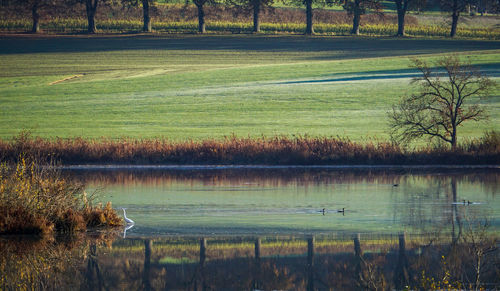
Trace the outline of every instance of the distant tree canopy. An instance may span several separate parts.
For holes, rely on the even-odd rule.
[[[418,59],[413,60],[414,66],[423,75],[412,80],[420,86],[417,93],[404,97],[388,114],[393,141],[406,143],[419,138],[426,137],[430,139],[436,139],[449,143],[454,150],[457,145],[458,127],[467,121],[477,121],[485,119],[487,115],[483,107],[479,106],[479,98],[486,96],[490,90],[495,84],[488,78],[480,74],[477,69],[466,62],[461,62],[457,56],[448,56],[436,62],[436,69],[432,68],[425,62]]]
[[[108,6],[105,15],[123,14],[115,9],[121,5],[115,5],[121,2],[123,11],[128,7],[142,7],[143,25],[142,30],[147,33],[152,31],[151,11],[162,11],[164,16],[166,11],[172,9],[173,17],[177,19],[184,17],[186,11],[193,11],[194,5],[197,11],[198,25],[198,33],[206,33],[205,13],[206,5],[212,5],[217,6],[209,10],[213,13],[221,12],[226,14],[230,11],[240,11],[244,14],[253,14],[253,32],[261,32],[261,12],[266,8],[272,8],[277,0],[191,0],[186,0],[185,8],[167,5],[157,5],[157,0],[15,0],[0,0],[0,7],[16,15],[30,16],[32,20],[31,32],[36,33],[40,31],[40,22],[41,16],[60,18],[80,18],[78,11],[85,7],[87,22],[87,33],[97,33],[96,20],[97,11],[105,2]],[[443,11],[451,13],[451,29],[449,35],[452,37],[456,35],[460,15],[464,13],[500,13],[500,0],[393,0],[396,7],[398,28],[396,35],[401,36],[405,35],[405,16],[409,10],[420,10],[426,6],[438,7]],[[336,5],[341,5],[350,17],[352,16],[352,34],[359,34],[362,15],[372,13],[371,19],[379,18],[375,15],[382,15],[383,7],[381,0],[280,0],[285,4],[291,4],[305,8],[305,34],[314,34],[313,19],[322,19],[324,23],[330,23],[328,19],[334,19],[337,12],[323,10],[314,18],[313,7],[322,7]],[[296,23],[297,17],[288,18],[291,13],[298,13],[294,9],[280,8],[287,17],[276,16],[280,19],[293,19],[292,23]],[[225,15],[212,14],[212,18],[220,19],[224,21],[232,21]],[[381,23],[388,23],[388,19],[394,19],[394,15],[384,20],[380,17]],[[296,27],[292,28],[285,25],[285,30],[296,31]],[[62,14],[67,10],[76,15]],[[345,22],[346,14],[338,18]],[[489,35],[489,31],[481,31],[482,35]],[[11,17],[8,13],[2,12],[3,16]],[[234,18],[239,12],[231,12]],[[414,24],[417,18],[412,17]],[[274,26],[277,21],[271,20]],[[301,14],[300,21],[304,21]],[[101,18],[104,13],[99,13]],[[339,23],[334,20],[331,23]],[[192,16],[191,12],[187,14]]]

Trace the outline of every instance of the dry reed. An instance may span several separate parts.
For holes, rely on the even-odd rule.
[[[3,163],[0,168],[0,234],[49,234],[55,231],[60,232],[71,233],[91,227],[98,226],[117,226],[122,224],[122,220],[112,208],[109,202],[104,209],[99,205],[94,207],[87,197],[82,187],[63,178],[54,170],[41,169],[34,161],[28,162],[22,156],[14,169]]]
[[[500,133],[490,132],[480,139],[472,140],[462,143],[455,152],[444,146],[428,146],[410,150],[389,142],[374,142],[356,143],[346,138],[304,137],[241,138],[233,136],[222,140],[214,140],[174,142],[162,139],[147,139],[143,140],[129,139],[116,140],[102,139],[93,140],[80,138],[70,139],[52,139],[32,138],[28,133],[22,133],[10,141],[0,140],[0,157],[6,162],[15,162],[21,153],[47,163],[54,160],[64,164],[206,164],[291,165],[380,165],[462,164],[500,164]]]

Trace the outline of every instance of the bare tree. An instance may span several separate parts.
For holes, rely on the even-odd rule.
[[[411,82],[419,85],[419,93],[404,97],[388,114],[390,120],[391,136],[396,142],[408,142],[423,137],[431,139],[437,138],[450,144],[453,150],[457,147],[457,128],[464,122],[470,120],[478,121],[487,118],[484,109],[478,105],[479,98],[485,96],[495,84],[489,78],[480,74],[476,68],[472,67],[470,63],[462,63],[457,56],[449,56],[438,60],[436,64],[439,69],[431,69],[427,63],[418,59],[413,60],[414,66],[422,73],[421,77],[414,78]]]

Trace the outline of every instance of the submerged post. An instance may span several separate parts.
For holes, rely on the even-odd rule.
[[[255,249],[254,247],[255,252],[255,256],[253,272],[253,276],[252,289],[254,290],[258,290],[262,289],[261,278],[261,238],[257,238],[255,241]]]
[[[257,238],[255,242],[255,258],[256,262],[260,262],[261,250],[261,238]]]
[[[148,239],[147,238],[144,242],[145,249],[144,253],[145,253],[144,267],[143,280],[143,286],[144,290],[151,290],[150,271],[151,262],[152,244],[152,240]]]
[[[354,247],[355,255],[357,258],[361,258],[362,256],[362,251],[360,245],[360,235],[359,233],[354,236]]]
[[[314,246],[315,240],[314,236],[312,236],[308,238],[308,254],[307,261],[308,277],[308,281],[307,290],[311,291],[314,290],[314,272],[313,268],[314,264]]]
[[[401,233],[399,236],[399,248],[398,261],[395,272],[394,280],[395,288],[399,290],[404,288],[409,285],[410,274],[409,273],[409,265],[408,260],[406,255],[405,242],[405,233]]]
[[[362,257],[363,255],[360,244],[360,234],[358,233],[353,237],[354,247],[354,252],[355,258],[354,256],[355,276],[356,280],[361,280],[363,279],[362,268]]]
[[[207,243],[206,238],[201,238],[200,241],[200,264],[202,267],[205,263],[206,257],[206,249]]]

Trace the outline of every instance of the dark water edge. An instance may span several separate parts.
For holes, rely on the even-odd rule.
[[[242,165],[164,165],[160,166],[152,165],[130,165],[126,166],[118,165],[81,165],[77,166],[62,166],[58,168],[65,176],[79,180],[84,183],[95,182],[108,184],[127,183],[131,181],[140,182],[146,182],[167,180],[188,181],[210,181],[215,179],[228,182],[241,181],[263,181],[269,183],[285,183],[289,181],[300,181],[300,183],[356,183],[360,181],[374,180],[386,183],[398,183],[401,179],[412,175],[430,178],[455,178],[459,180],[473,180],[496,189],[500,183],[500,166],[450,166],[446,165],[438,166],[431,165],[423,166],[354,166],[347,165],[341,166],[264,166]]]
[[[426,177],[455,177],[459,179],[474,179],[494,187],[500,181],[500,166],[469,166],[465,165],[459,166],[451,166],[447,165],[437,166],[432,165],[424,166],[400,166],[396,165],[390,166],[352,166],[348,165],[340,166],[286,166],[222,165],[132,165],[79,165],[75,166],[60,166],[56,168],[69,177],[78,179],[85,183],[95,181],[99,181],[107,183],[125,183],[129,180],[140,181],[144,182],[154,180],[174,179],[179,180],[206,180],[215,178],[224,180],[245,179],[252,179],[282,181],[299,180],[305,182],[312,179],[315,183],[322,179],[332,179],[352,183],[362,180],[371,179],[397,182],[400,177],[411,175],[416,175]]]
[[[336,170],[420,170],[430,171],[437,170],[500,170],[500,165],[426,165],[141,165],[99,164],[67,165],[57,166],[56,169],[67,170],[85,170],[89,171],[102,170],[234,170],[245,169],[249,170],[253,169],[274,170],[319,170],[321,169]]]
[[[276,290],[355,290],[377,289],[381,290],[424,289],[472,289],[479,287],[490,289],[500,288],[500,256],[498,236],[483,236],[478,232],[468,234],[459,239],[431,233],[417,236],[402,233],[382,236],[358,234],[343,235],[221,236],[192,236],[148,237],[123,239],[117,231],[82,234],[76,237],[61,237],[46,239],[39,239],[24,237],[0,237],[0,290],[32,289],[37,290]],[[478,277],[476,270],[477,262],[481,262]]]

